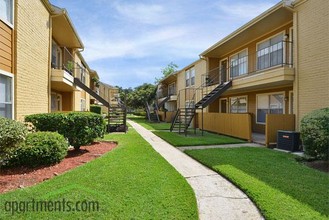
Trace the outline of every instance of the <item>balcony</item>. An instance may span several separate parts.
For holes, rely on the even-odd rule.
[[[76,68],[77,70],[77,65],[74,61],[74,59],[70,52],[67,48],[63,48],[55,47],[52,55],[51,68],[52,68],[51,73],[51,89],[59,91],[68,92],[76,90],[75,86],[74,85],[74,72]]]
[[[268,88],[271,87],[291,85],[294,79],[294,71],[292,63],[292,42],[286,41],[281,41],[273,45],[261,49],[252,54],[248,54],[241,56],[231,56],[227,64],[211,70],[205,74],[202,75],[202,87],[206,87],[210,91],[220,83],[232,80],[233,85],[229,91],[234,91],[234,92]]]

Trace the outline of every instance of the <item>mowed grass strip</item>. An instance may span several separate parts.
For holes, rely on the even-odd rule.
[[[294,155],[263,148],[241,147],[243,148],[217,149],[193,150],[184,151],[189,155],[226,177],[243,190],[257,205],[266,219],[328,219],[329,213],[329,179],[328,174],[315,170],[297,162]]]
[[[186,146],[191,146],[212,145],[233,144],[243,143],[247,142],[240,139],[235,138],[223,135],[220,135],[207,132],[204,132],[202,137],[201,131],[198,130],[196,134],[193,133],[193,131],[189,131],[188,135],[186,137],[183,132],[180,134],[176,132],[154,131],[153,132],[153,133],[172,145],[177,147]]]
[[[113,219],[198,219],[196,200],[193,191],[184,178],[157,153],[151,147],[134,129],[130,128],[127,134],[114,134],[106,135],[105,140],[114,140],[119,142],[119,146],[110,152],[95,160],[59,176],[32,187],[21,189],[15,191],[0,195],[0,219]],[[54,202],[63,200],[73,202],[73,209],[76,202],[86,202],[97,202],[99,209],[98,211],[82,211],[63,209],[55,211],[32,211],[31,206],[27,212],[27,209],[15,212],[14,214],[5,206],[6,202],[28,202],[33,201],[50,201]]]
[[[145,128],[149,130],[167,130],[169,131],[171,124],[172,123],[162,122],[150,122],[144,117],[131,117],[128,119],[130,119],[135,122],[138,123]]]

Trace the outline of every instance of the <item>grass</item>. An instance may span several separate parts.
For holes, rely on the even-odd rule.
[[[179,134],[174,132],[154,131],[153,132],[153,133],[172,145],[177,147],[186,146],[190,146],[211,145],[232,144],[242,143],[246,143],[243,140],[231,137],[206,132],[205,131],[203,136],[201,135],[201,131],[198,130],[196,136],[195,134],[191,132],[186,136],[183,134]]]
[[[171,124],[172,123],[160,122],[161,123],[154,122],[150,122],[143,117],[131,117],[128,119],[130,119],[135,122],[138,123],[145,128],[149,130],[167,130],[169,131]]]
[[[97,159],[57,177],[32,187],[21,189],[0,195],[0,219],[112,219],[198,219],[196,202],[194,192],[183,177],[158,154],[151,147],[134,129],[130,128],[127,134],[111,134],[106,136],[105,139],[110,140],[115,140],[119,142],[119,146],[110,152]],[[33,199],[36,201],[62,201],[63,199],[74,202],[83,201],[97,201],[100,208],[98,212],[48,212],[44,211],[34,212],[16,213],[12,216],[10,212],[5,212],[5,201],[30,201]]]
[[[328,174],[310,168],[296,161],[296,156],[263,148],[247,148],[216,149],[194,150],[184,151],[189,155],[226,177],[243,190],[257,205],[266,219],[328,219],[329,213],[329,179]]]

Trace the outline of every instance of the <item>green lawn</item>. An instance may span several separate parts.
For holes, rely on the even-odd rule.
[[[243,190],[257,205],[266,219],[328,219],[329,213],[329,179],[328,174],[315,170],[297,162],[294,155],[263,148],[244,148],[192,150],[184,151],[189,155],[203,163],[229,179]]]
[[[198,130],[196,136],[191,130],[186,137],[183,133],[179,134],[175,132],[155,131],[153,133],[158,136],[172,145],[177,147],[186,146],[190,146],[211,145],[231,144],[242,143],[246,143],[243,140],[231,137],[206,132],[205,131],[203,136],[201,135],[201,131]]]
[[[145,128],[149,130],[167,130],[169,131],[171,124],[172,123],[160,122],[161,123],[154,122],[150,122],[146,119],[143,117],[131,117],[128,119],[130,119],[135,122],[140,124],[141,125]]]
[[[0,195],[0,219],[198,219],[196,202],[194,192],[183,177],[158,154],[151,147],[134,129],[130,128],[127,134],[111,134],[106,136],[105,139],[110,140],[115,140],[119,142],[119,146],[105,155],[97,159],[57,177],[32,187],[26,188]],[[10,212],[5,212],[5,205],[6,201],[33,201],[61,201],[64,199],[68,201],[76,202],[85,200],[98,202],[100,208],[98,212],[47,212],[44,211],[23,213],[12,216]]]

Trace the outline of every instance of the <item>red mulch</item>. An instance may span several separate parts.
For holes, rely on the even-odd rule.
[[[72,149],[68,150],[68,155],[60,163],[50,166],[44,166],[33,168],[20,167],[18,168],[11,168],[1,169],[0,176],[0,193],[2,193],[16,189],[34,185],[38,183],[52,178],[53,177],[72,169],[96,158],[115,148],[117,144],[113,142],[95,142],[88,146],[82,146],[79,151]]]

